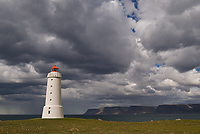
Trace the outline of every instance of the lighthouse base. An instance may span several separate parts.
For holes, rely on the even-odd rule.
[[[60,105],[47,105],[43,107],[43,109],[42,118],[46,118],[50,119],[53,118],[51,119],[60,118],[64,118],[63,109],[64,108]]]

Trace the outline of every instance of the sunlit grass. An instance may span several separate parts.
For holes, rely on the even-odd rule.
[[[7,133],[16,134],[32,134],[36,133],[47,134],[59,134],[74,133],[97,134],[105,134],[109,133],[118,134],[131,134],[129,133],[138,134],[184,134],[182,133],[189,134],[193,133],[195,134],[199,134],[200,132],[200,120],[178,120],[180,121],[172,120],[161,121],[143,122],[123,122],[105,121],[89,119],[66,118],[62,119],[39,119],[23,120],[5,121],[1,121],[0,124],[0,133],[3,134],[9,134]]]

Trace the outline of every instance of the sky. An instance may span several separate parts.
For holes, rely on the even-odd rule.
[[[5,0],[0,0],[0,110],[0,114],[41,114],[45,102],[45,98],[47,79],[46,77],[52,66],[57,65],[62,75],[62,103],[65,114],[83,114],[87,109],[104,107],[141,105],[150,106],[155,106],[163,104],[177,104],[200,103],[200,1],[198,0],[94,0]]]

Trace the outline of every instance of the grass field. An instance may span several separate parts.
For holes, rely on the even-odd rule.
[[[123,122],[105,121],[89,119],[66,118],[62,119],[52,119],[50,120],[44,119],[19,120],[9,121],[0,121],[0,134],[32,134],[36,133],[47,134],[68,134],[72,133],[76,134],[80,133],[91,134],[110,134],[108,133],[117,134],[200,134],[200,120],[178,120],[180,121],[174,120],[159,121],[145,122]]]

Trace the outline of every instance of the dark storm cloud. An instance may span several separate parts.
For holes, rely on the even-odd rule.
[[[119,72],[126,72],[131,62],[137,54],[137,49],[133,49],[134,43],[136,43],[129,38],[134,35],[131,30],[131,27],[133,20],[129,19],[124,15],[123,8],[118,1],[99,0],[99,1],[88,0],[84,1],[76,0],[63,1],[45,0],[41,1],[37,0],[32,0],[28,1],[24,0],[8,1],[0,0],[0,55],[1,67],[3,70],[0,86],[0,100],[2,104],[8,102],[21,102],[26,103],[27,108],[26,112],[29,112],[34,109],[27,105],[33,102],[37,104],[42,103],[44,98],[46,81],[45,77],[50,70],[51,66],[55,64],[58,65],[63,76],[63,80],[69,79],[63,83],[62,88],[74,88],[97,81],[101,81],[105,76],[103,75]],[[77,94],[84,95],[81,91],[77,91]],[[3,106],[8,110],[5,105]]]
[[[200,58],[199,60],[200,54],[200,49],[197,47],[185,47],[187,48],[183,48],[176,50],[165,52],[164,51],[163,58],[165,59],[166,63],[167,64],[176,68],[181,72],[182,72],[186,71],[191,70],[199,66],[200,66]]]
[[[131,44],[124,33],[127,28],[123,22],[118,22],[117,18],[108,13],[107,16],[102,9],[97,10],[101,5],[97,2],[91,2],[95,5],[92,6],[85,1],[74,0],[72,1],[37,1],[33,0],[29,1],[18,0],[14,3],[1,2],[1,12],[0,17],[2,18],[0,22],[0,37],[1,41],[0,48],[1,52],[0,57],[5,60],[8,64],[35,63],[41,60],[46,64],[55,62],[60,62],[64,65],[66,65],[71,68],[76,68],[81,69],[86,72],[101,74],[104,74],[116,72],[122,72],[126,71],[132,59],[132,55]],[[44,72],[44,67],[35,66],[37,71]],[[126,29],[122,30],[116,27],[121,26]],[[51,40],[47,42],[48,38],[55,38]],[[97,21],[98,17],[101,21]]]
[[[136,27],[136,31],[140,35],[142,43],[145,48],[152,50],[156,53],[161,52],[168,52],[169,50],[178,52],[176,63],[170,64],[174,61],[170,56],[167,60],[169,64],[177,69],[181,72],[190,70],[196,67],[200,66],[198,59],[197,53],[193,51],[194,53],[194,57],[190,50],[190,47],[194,47],[195,49],[199,50],[200,38],[199,40],[200,32],[200,21],[198,16],[199,12],[199,8],[200,2],[196,0],[188,1],[190,0],[180,1],[174,1],[170,0],[166,2],[161,1],[159,6],[157,6],[153,9],[154,6],[151,7],[150,5],[159,4],[155,1],[152,1],[152,3],[145,2],[143,1],[139,1],[139,5],[142,5],[140,9],[143,13],[139,15],[141,17],[141,21],[139,21]],[[185,53],[180,55],[179,49],[182,49],[185,48]],[[191,63],[186,64],[182,59],[186,56],[185,60]],[[142,31],[142,29],[146,29],[146,32]],[[139,27],[141,26],[146,27],[146,28]],[[141,29],[137,29],[137,27],[140,28]],[[170,59],[173,61],[168,60]]]
[[[43,88],[43,89],[45,88],[39,85],[38,84],[38,83],[35,84],[31,83],[0,83],[0,94],[2,95],[17,94],[35,94],[39,95],[44,93],[44,90],[40,90]]]
[[[0,69],[3,73],[0,73],[0,113],[41,113],[45,98],[46,78],[47,74],[52,66],[56,64],[59,68],[62,75],[62,98],[65,113],[69,114],[84,113],[88,108],[110,106],[151,105],[157,105],[165,103],[178,103],[191,102],[195,103],[200,101],[195,97],[200,95],[199,88],[200,80],[199,82],[200,74],[194,69],[200,67],[199,56],[200,31],[199,28],[199,3],[197,0],[169,1],[146,0],[138,1],[137,6],[130,0],[100,0],[96,1],[92,0],[41,0],[0,0]],[[138,18],[137,22],[131,18],[127,18],[127,15]],[[134,28],[135,33],[131,32]],[[158,67],[156,64],[163,65]]]

